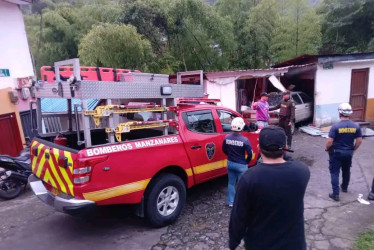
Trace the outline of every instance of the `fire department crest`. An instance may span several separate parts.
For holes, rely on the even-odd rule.
[[[205,147],[206,149],[206,153],[209,160],[210,160],[214,157],[215,151],[215,144],[213,143],[208,143],[208,145],[207,143]]]

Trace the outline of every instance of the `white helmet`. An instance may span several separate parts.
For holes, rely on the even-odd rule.
[[[234,131],[240,132],[241,131],[244,129],[245,123],[243,119],[244,118],[238,117],[237,117],[233,119],[231,123],[231,130]]]
[[[338,108],[339,114],[343,116],[348,117],[353,113],[351,105],[348,103],[341,103]]]

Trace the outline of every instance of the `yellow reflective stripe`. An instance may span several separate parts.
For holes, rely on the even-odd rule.
[[[47,169],[45,172],[45,174],[43,180],[48,183],[48,182],[51,183],[52,186],[56,188],[57,188],[57,186],[50,174],[49,170]]]
[[[36,175],[38,177],[42,176],[41,175],[42,169],[46,166],[44,166],[46,158],[45,160],[45,154],[49,152],[48,150],[44,150],[46,151],[44,152],[42,157],[39,163],[39,165]]]
[[[70,152],[64,151],[65,157],[69,158],[68,159],[68,168],[70,171],[72,175],[73,173],[73,160]]]
[[[41,144],[37,147],[38,149],[38,156],[34,156],[32,164],[32,168],[33,172],[36,166],[37,162],[37,161],[39,154],[43,153],[41,151],[44,145],[42,144]],[[39,167],[40,171],[38,171],[40,175],[41,167],[40,169]],[[40,166],[40,161],[39,164]]]
[[[33,156],[32,165],[31,163],[32,171],[34,171],[36,164],[37,159],[38,157],[37,156]],[[31,148],[35,147],[37,144],[36,140],[35,142],[34,140],[31,146]]]
[[[211,171],[222,168],[226,167],[227,163],[227,162],[226,158],[225,160],[222,160],[206,164],[197,166],[193,168],[195,174],[199,174]]]
[[[68,186],[69,190],[72,195],[74,195],[73,190],[73,185],[66,171],[70,171],[68,170],[60,167],[60,170]],[[57,149],[53,149],[54,154],[56,158],[56,162],[58,162],[58,158],[59,150]],[[68,156],[66,156],[68,159],[68,164],[71,160],[71,156],[69,152],[70,157],[70,161]],[[64,152],[65,155],[68,155],[66,154],[68,153]]]
[[[255,158],[256,154],[254,153],[252,153],[252,157],[251,160],[253,160]],[[245,157],[249,156],[247,155],[249,154],[245,153]]]
[[[33,173],[36,166],[36,162],[38,157],[36,156],[34,156],[32,162],[32,166],[31,164],[32,168]]]
[[[68,166],[66,170],[66,171],[70,171],[70,172],[73,177],[73,160],[70,152],[68,152],[64,151],[65,157],[69,158],[68,159]],[[69,177],[66,172],[64,172],[67,176],[68,181],[69,189],[72,195],[74,196],[74,188],[73,190],[74,184],[73,186],[72,180],[69,179]]]
[[[62,192],[67,193],[66,190],[66,188],[63,182],[60,178],[59,174],[57,172],[56,167],[60,167],[59,166],[55,166],[52,159],[53,155],[50,154],[50,157],[48,161],[50,166],[51,172],[52,170],[53,175],[58,183],[60,187]]]
[[[190,167],[189,169],[185,169],[185,171],[187,175],[188,177],[189,175],[189,177],[193,175],[192,169]]]
[[[83,193],[84,198],[88,200],[95,201],[99,201],[119,196],[139,191],[144,190],[148,184],[150,180],[151,179],[145,179],[147,180],[143,180],[123,185],[97,191],[87,193]]]

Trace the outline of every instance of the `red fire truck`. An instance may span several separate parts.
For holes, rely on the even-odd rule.
[[[147,218],[152,225],[158,227],[168,225],[177,219],[184,205],[186,198],[186,189],[198,184],[226,174],[226,158],[222,151],[222,143],[225,135],[231,131],[231,120],[241,114],[215,104],[220,100],[203,99],[202,72],[198,71],[178,73],[179,79],[184,75],[200,74],[201,78],[200,84],[181,84],[180,80],[175,84],[170,84],[165,76],[135,72],[131,78],[133,82],[112,82],[80,80],[78,58],[55,63],[55,68],[61,65],[73,64],[75,78],[71,78],[67,81],[61,81],[56,73],[56,82],[44,84],[36,90],[37,104],[37,119],[39,136],[31,142],[31,158],[33,174],[29,178],[31,187],[36,196],[59,211],[72,214],[97,206],[117,204],[136,204],[136,214]],[[68,108],[65,118],[66,130],[52,131],[47,129],[46,117],[40,110],[41,98],[66,98],[68,105],[72,105],[72,99],[79,99],[81,103]],[[254,165],[259,157],[257,148],[259,132],[256,125],[248,123],[242,134],[250,139],[253,150],[253,157],[248,166]],[[106,101],[92,110],[88,109],[87,103],[91,97]]]

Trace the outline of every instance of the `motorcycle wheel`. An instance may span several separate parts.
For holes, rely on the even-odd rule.
[[[7,200],[13,199],[19,196],[22,190],[21,183],[17,181],[13,180],[7,180],[4,180],[0,188],[0,198]]]

